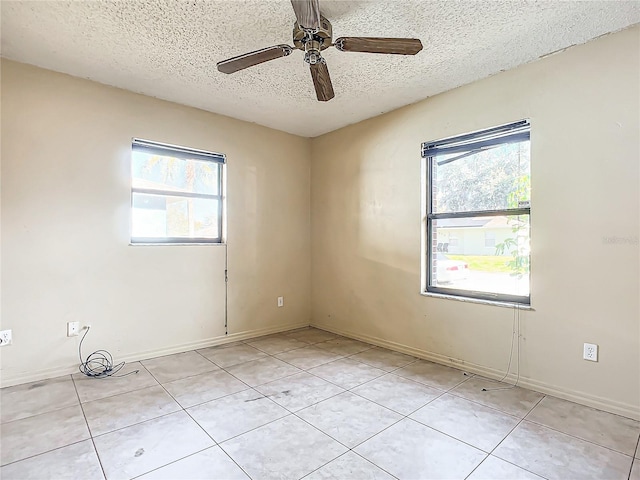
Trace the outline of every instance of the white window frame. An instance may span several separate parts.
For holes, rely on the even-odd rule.
[[[423,142],[422,147],[422,202],[421,291],[422,295],[442,297],[475,302],[509,306],[515,305],[530,309],[531,301],[531,292],[525,296],[450,288],[436,286],[432,279],[433,270],[431,262],[432,256],[432,224],[434,220],[446,218],[463,218],[485,216],[509,216],[526,215],[531,218],[530,201],[520,208],[511,208],[496,210],[485,210],[466,212],[432,213],[432,167],[434,159],[438,154],[459,152],[463,154],[468,151],[519,141],[525,139],[530,141],[530,120],[522,120],[517,122],[431,142]],[[529,280],[532,274],[529,270]]]
[[[178,192],[170,190],[137,188],[133,186],[133,178],[131,178],[131,212],[133,208],[133,199],[135,193],[187,199],[192,198],[214,199],[218,200],[218,233],[216,237],[133,237],[133,221],[131,217],[130,245],[170,245],[205,244],[220,245],[224,244],[226,231],[225,227],[226,207],[225,197],[226,171],[226,158],[224,154],[215,153],[174,145],[135,138],[132,141],[132,152],[138,151],[187,160],[195,160],[211,162],[218,166],[218,194],[207,194],[187,192]]]

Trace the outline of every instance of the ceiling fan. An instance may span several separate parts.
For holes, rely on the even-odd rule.
[[[341,37],[332,42],[332,27],[330,22],[320,14],[319,0],[291,0],[297,21],[294,23],[293,38],[294,47],[285,44],[269,47],[234,57],[217,63],[217,67],[220,72],[230,74],[269,61],[290,55],[294,48],[304,51],[304,61],[309,65],[318,101],[328,101],[335,96],[326,62],[320,52],[331,46],[335,46],[339,50],[345,52],[358,52],[405,55],[416,55],[423,47],[420,39],[405,38]]]

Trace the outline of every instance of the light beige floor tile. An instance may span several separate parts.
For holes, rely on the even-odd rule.
[[[510,387],[510,385],[475,376],[452,390],[451,393],[473,401],[521,418],[525,416],[544,396],[543,394],[519,387],[509,388],[502,387]],[[484,387],[488,391],[483,391]]]
[[[593,479],[622,480],[627,478],[631,467],[631,457],[622,454],[524,420],[492,453],[498,457],[551,480],[580,479]]]
[[[477,404],[449,394],[445,394],[414,413],[409,417],[415,420],[482,450],[489,452],[501,442],[519,422],[520,418],[508,415],[482,405]]]
[[[342,356],[313,346],[309,346],[303,348],[291,350],[274,356],[279,359],[295,366],[301,369],[308,369],[342,358]]]
[[[139,480],[249,480],[249,478],[217,445],[208,449],[185,458],[138,477]]]
[[[228,373],[222,370],[217,370],[209,372],[175,381],[164,384],[164,388],[177,400],[183,408],[187,408],[202,403],[245,390],[249,388],[247,385]]]
[[[1,464],[4,465],[36,455],[89,438],[89,432],[80,406],[78,405],[30,417],[3,424],[0,430]]]
[[[390,373],[352,389],[353,392],[386,407],[404,415],[408,415],[443,394],[443,391],[425,385]]]
[[[215,441],[219,443],[283,417],[290,415],[288,411],[260,393],[252,389],[202,404],[186,410],[196,421]]]
[[[214,445],[213,441],[209,437],[185,412],[181,411],[151,420],[94,438],[96,448],[108,480],[131,478],[160,467]]]
[[[330,351],[330,352],[342,355],[351,355],[373,348],[373,345],[344,337],[336,337],[336,338],[316,344],[315,346]]]
[[[297,415],[317,428],[343,444],[351,448],[362,442],[398,421],[402,419],[402,415],[385,408],[379,405],[349,392],[345,392],[336,396],[297,412]]]
[[[291,411],[296,411],[314,404],[333,396],[343,392],[344,389],[306,372],[297,374],[256,387],[257,390],[280,405]]]
[[[481,451],[407,418],[401,421],[360,445],[354,451],[398,478],[405,479],[446,479],[465,478],[487,455]]]
[[[246,471],[253,480],[271,479],[286,480],[298,479],[317,469],[347,451],[345,447],[295,416],[291,415],[223,443],[221,447]]]
[[[505,461],[493,456],[489,456],[482,463],[466,480],[544,480],[543,478]]]
[[[285,334],[289,337],[310,344],[314,344],[337,338],[337,335],[321,330],[313,328],[292,332]]]
[[[267,354],[246,344],[243,343],[235,346],[228,346],[214,347],[198,350],[199,353],[219,366],[223,368],[235,365],[267,356]]]
[[[636,458],[634,461],[629,479],[630,480],[640,480],[640,460]]]
[[[306,480],[394,480],[394,477],[390,475],[362,457],[350,451],[310,474],[303,479]]]
[[[0,417],[2,423],[28,417],[79,404],[78,397],[70,374],[57,378],[4,388],[0,390]]]
[[[154,358],[149,360],[145,360],[141,362],[148,371],[162,384],[219,369],[219,367],[193,350],[181,353]]]
[[[138,362],[128,363],[116,374],[121,376],[116,376],[101,378],[90,378],[80,373],[72,375],[76,386],[81,402],[86,402],[123,393],[159,384],[151,374]],[[138,370],[138,373],[126,374]]]
[[[532,410],[526,418],[530,421],[541,424],[560,431],[595,443],[632,456],[634,454],[640,433],[640,422],[620,416],[598,410],[571,402],[547,396]]]
[[[463,372],[459,370],[423,360],[419,360],[411,364],[398,370],[394,371],[394,374],[443,390],[447,390],[456,386],[470,378],[470,376],[465,376]]]
[[[299,348],[305,347],[309,344],[296,340],[297,339],[287,337],[282,335],[272,337],[262,338],[252,341],[246,342],[250,345],[262,351],[272,355]]]
[[[41,454],[0,468],[0,477],[4,480],[50,479],[61,480],[74,480],[78,479],[89,480],[105,479],[91,439],[77,443]]]
[[[181,410],[180,405],[160,386],[158,385],[82,404],[86,419],[93,436],[99,435],[138,423]]]
[[[270,382],[300,372],[301,370],[291,365],[272,357],[265,358],[256,360],[237,365],[227,368],[227,371],[242,381],[251,386],[255,386]]]
[[[366,350],[350,357],[351,359],[356,360],[386,371],[391,371],[407,365],[416,360],[416,358],[408,355],[375,346],[374,348]]]
[[[343,388],[348,389],[355,387],[374,379],[387,373],[385,371],[357,361],[345,358],[310,369],[309,372],[337,385]]]

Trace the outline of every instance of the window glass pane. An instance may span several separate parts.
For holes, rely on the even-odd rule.
[[[220,163],[210,162],[202,160],[187,160],[168,156],[156,155],[133,150],[132,155],[132,184],[134,188],[219,195],[219,185]]]
[[[518,216],[492,216],[433,220],[431,244],[431,286],[450,289],[522,296],[529,296],[530,240],[529,215]]]
[[[187,238],[196,238],[219,239],[219,200],[213,199],[188,198],[177,196],[155,195],[136,193],[134,191],[132,202],[132,238],[164,238],[168,237]]]
[[[529,207],[525,202],[530,201],[530,140],[521,142],[501,145],[486,150],[439,155],[432,158],[432,213],[441,213],[505,209],[512,208]]]

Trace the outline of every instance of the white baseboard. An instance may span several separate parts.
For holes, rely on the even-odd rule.
[[[118,361],[132,362],[214,346],[294,329],[309,326],[308,322],[303,323],[282,325],[266,328],[241,332],[222,336],[214,337],[195,342],[191,342],[172,346],[160,349],[150,350],[133,353],[119,357]],[[3,373],[0,376],[0,388],[6,387],[53,378],[78,372],[78,364],[55,367],[28,372],[21,372],[14,374],[7,375]]]
[[[402,344],[385,340],[380,338],[333,328],[311,322],[311,326],[337,334],[386,348],[440,364],[493,379],[500,380],[506,372],[484,366],[415,348]],[[518,385],[525,388],[612,413],[640,421],[640,406],[624,403],[578,391],[568,389],[532,379],[520,377]],[[516,382],[516,375],[510,374],[506,380],[512,382]]]

